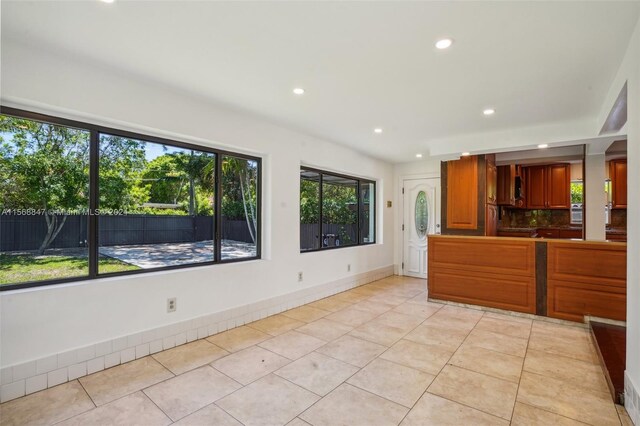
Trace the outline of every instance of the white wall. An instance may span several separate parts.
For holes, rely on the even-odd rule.
[[[638,219],[640,214],[640,193],[637,189],[637,182],[640,182],[640,19],[631,38],[625,57],[610,88],[597,122],[596,129],[600,129],[613,105],[618,94],[626,81],[628,85],[628,120],[626,125],[628,156],[628,179],[629,185],[628,198],[627,231],[628,235],[627,252],[627,350],[626,357],[627,363],[625,375],[625,405],[636,425],[640,425],[640,261],[640,223]]]
[[[2,104],[129,130],[263,156],[264,183],[263,198],[263,260],[225,265],[196,267],[188,269],[5,292],[0,295],[0,366],[8,366],[59,352],[201,316],[339,279],[393,264],[393,228],[395,208],[382,207],[382,200],[392,199],[394,192],[393,169],[391,165],[338,145],[277,126],[255,117],[176,92],[171,89],[110,70],[107,65],[85,63],[71,55],[58,55],[2,41]],[[317,253],[299,254],[299,168],[301,163],[378,180],[378,244]],[[178,311],[171,314],[164,312],[167,297],[178,297]],[[297,271],[304,271],[304,283],[297,283]],[[351,264],[351,272],[347,273],[347,264]]]
[[[605,216],[606,194],[604,191],[604,183],[606,178],[605,153],[600,154],[586,155],[585,158],[585,212],[586,216],[585,229],[585,240],[604,241],[606,238],[606,223]]]

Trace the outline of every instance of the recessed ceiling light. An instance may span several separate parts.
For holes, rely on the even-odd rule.
[[[419,154],[416,154],[416,158],[422,158],[422,154],[421,153],[417,153]]]
[[[102,2],[107,3],[114,3],[115,0],[101,0]]]
[[[380,134],[384,131],[383,130],[382,128],[375,128],[374,131],[374,133],[379,134]]]
[[[491,108],[488,108],[483,110],[483,114],[487,116],[492,115],[495,113],[495,109]]]
[[[541,149],[548,148],[549,145],[547,144],[539,144],[538,147],[539,148]]]
[[[465,152],[461,153],[461,156],[468,156],[471,154],[468,152]]]
[[[436,48],[441,50],[449,48],[452,45],[453,41],[451,38],[443,38],[445,39],[441,39],[436,42],[435,45]]]
[[[301,88],[294,88],[293,91],[293,93],[297,95],[301,95],[305,93],[305,90]]]

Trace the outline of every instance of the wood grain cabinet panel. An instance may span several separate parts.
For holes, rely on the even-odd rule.
[[[496,205],[488,204],[486,205],[485,226],[485,236],[497,236],[498,212],[498,208]]]
[[[539,228],[538,230],[537,228],[537,233],[538,237],[543,238],[559,238],[559,230],[555,229],[553,229]]]
[[[486,155],[486,197],[487,195],[486,203],[492,205],[496,205],[497,201],[497,167],[495,161],[495,154],[491,155]]]
[[[534,209],[545,209],[547,200],[546,194],[547,176],[548,176],[546,166],[533,166],[529,167],[526,167],[526,198],[527,208]]]
[[[610,169],[610,173],[612,197],[612,208],[627,208],[627,159],[611,160],[609,164]]]
[[[570,209],[571,205],[570,200],[570,164],[555,164],[547,166],[547,171],[548,175],[547,180],[547,201],[546,206],[550,209]]]
[[[446,210],[447,218],[447,228],[454,229],[466,229],[475,230],[478,226],[478,161],[476,156],[468,156],[456,161],[449,161],[447,164],[447,187],[446,191],[447,201],[447,206]]]
[[[468,237],[434,236],[429,238],[428,257],[429,255],[428,278],[429,295],[431,298],[454,301],[530,313],[536,313],[535,252],[535,240],[525,240],[483,237]]]
[[[526,188],[527,208],[534,209],[570,209],[570,164],[554,164],[552,165],[534,166],[526,167]]]
[[[467,273],[457,270],[437,269],[430,275],[429,284],[429,297],[463,303],[467,303],[520,312],[535,314],[536,302],[535,279],[530,277],[483,273],[475,272],[471,278]]]
[[[582,230],[580,229],[560,229],[559,232],[559,238],[568,239],[581,239],[582,237]]]
[[[626,310],[626,244],[577,242],[547,241],[547,286],[548,290],[547,305],[548,316],[582,322],[585,315],[594,316],[618,320],[625,320]]]
[[[511,206],[515,205],[515,188],[516,166],[514,165],[497,166],[497,204]]]
[[[506,274],[528,276],[533,277],[535,273],[535,240],[520,240],[495,238],[456,237],[436,236],[430,236],[428,242],[429,268],[443,268]]]

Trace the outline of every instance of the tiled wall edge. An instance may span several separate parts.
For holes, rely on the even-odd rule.
[[[394,265],[380,268],[260,301],[250,304],[122,337],[11,366],[0,368],[0,402],[4,402],[48,388],[124,363],[164,350],[213,335],[350,289],[394,275]]]
[[[624,387],[625,391],[625,408],[634,424],[635,425],[640,426],[640,389],[634,384],[629,376],[627,371],[625,371],[625,383]]]

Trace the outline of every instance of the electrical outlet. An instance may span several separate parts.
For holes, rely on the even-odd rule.
[[[174,298],[171,298],[167,299],[167,311],[168,313],[175,312],[177,308],[177,300],[174,296]]]
[[[303,272],[298,272],[298,282],[302,282],[303,280]]]
[[[350,272],[351,270],[351,266],[349,263],[347,266],[347,271]]]

